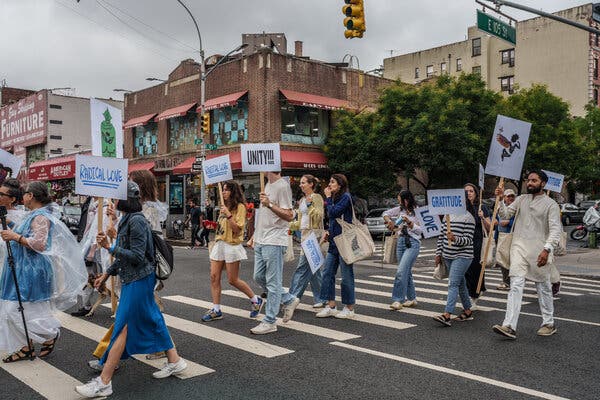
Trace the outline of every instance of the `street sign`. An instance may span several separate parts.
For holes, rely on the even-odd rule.
[[[219,146],[216,144],[207,144],[206,147],[207,150],[217,150]]]
[[[202,170],[202,163],[193,163],[192,166],[191,171],[194,172],[201,172]]]
[[[477,27],[481,30],[506,41],[516,46],[516,29],[508,24],[481,11],[477,9]]]
[[[203,142],[203,140],[201,139],[195,139],[194,142],[195,145],[202,144]]]

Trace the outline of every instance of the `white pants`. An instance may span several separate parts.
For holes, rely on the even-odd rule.
[[[522,303],[523,292],[526,280],[525,277],[511,277],[510,288],[508,295],[507,307],[504,321],[502,325],[509,326],[513,329],[516,330]],[[542,325],[554,325],[553,314],[554,310],[551,286],[550,281],[545,282],[536,282],[536,287],[540,309],[543,321]]]

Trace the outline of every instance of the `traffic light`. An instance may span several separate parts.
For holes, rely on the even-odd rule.
[[[366,29],[363,0],[344,0],[346,4],[343,6],[342,11],[346,17],[343,22],[344,26],[346,27],[345,36],[347,38],[356,38],[354,37],[362,38]]]
[[[210,134],[210,114],[209,112],[205,112],[201,117],[201,132],[203,136],[206,135]]]

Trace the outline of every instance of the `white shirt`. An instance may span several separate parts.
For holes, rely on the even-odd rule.
[[[417,241],[421,241],[422,228],[419,224],[419,219],[414,215],[409,215],[402,207],[398,206],[391,209],[384,211],[382,215],[382,218],[386,216],[390,217],[394,222],[399,218],[406,216],[413,224],[413,227],[407,229],[408,234]],[[399,229],[395,234],[400,235],[401,231]]]
[[[299,210],[301,214],[300,227],[301,230],[305,230],[310,228],[310,218],[308,214],[308,208],[306,204],[306,198],[303,197],[300,201],[299,206]]]
[[[287,234],[289,227],[289,222],[279,217],[270,209],[261,204],[257,218],[256,228],[254,236],[255,244],[268,245],[288,246],[288,241]],[[265,192],[267,196],[272,203],[280,208],[290,210],[292,209],[292,193],[289,183],[284,179],[281,178],[273,183],[267,183],[265,187]]]

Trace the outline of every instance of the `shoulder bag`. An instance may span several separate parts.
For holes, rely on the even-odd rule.
[[[341,256],[346,264],[352,264],[356,262],[372,256],[375,251],[375,245],[366,225],[362,224],[356,217],[353,205],[351,200],[352,214],[352,223],[348,223],[342,218],[336,218],[342,229],[342,233],[334,238],[335,243]]]

